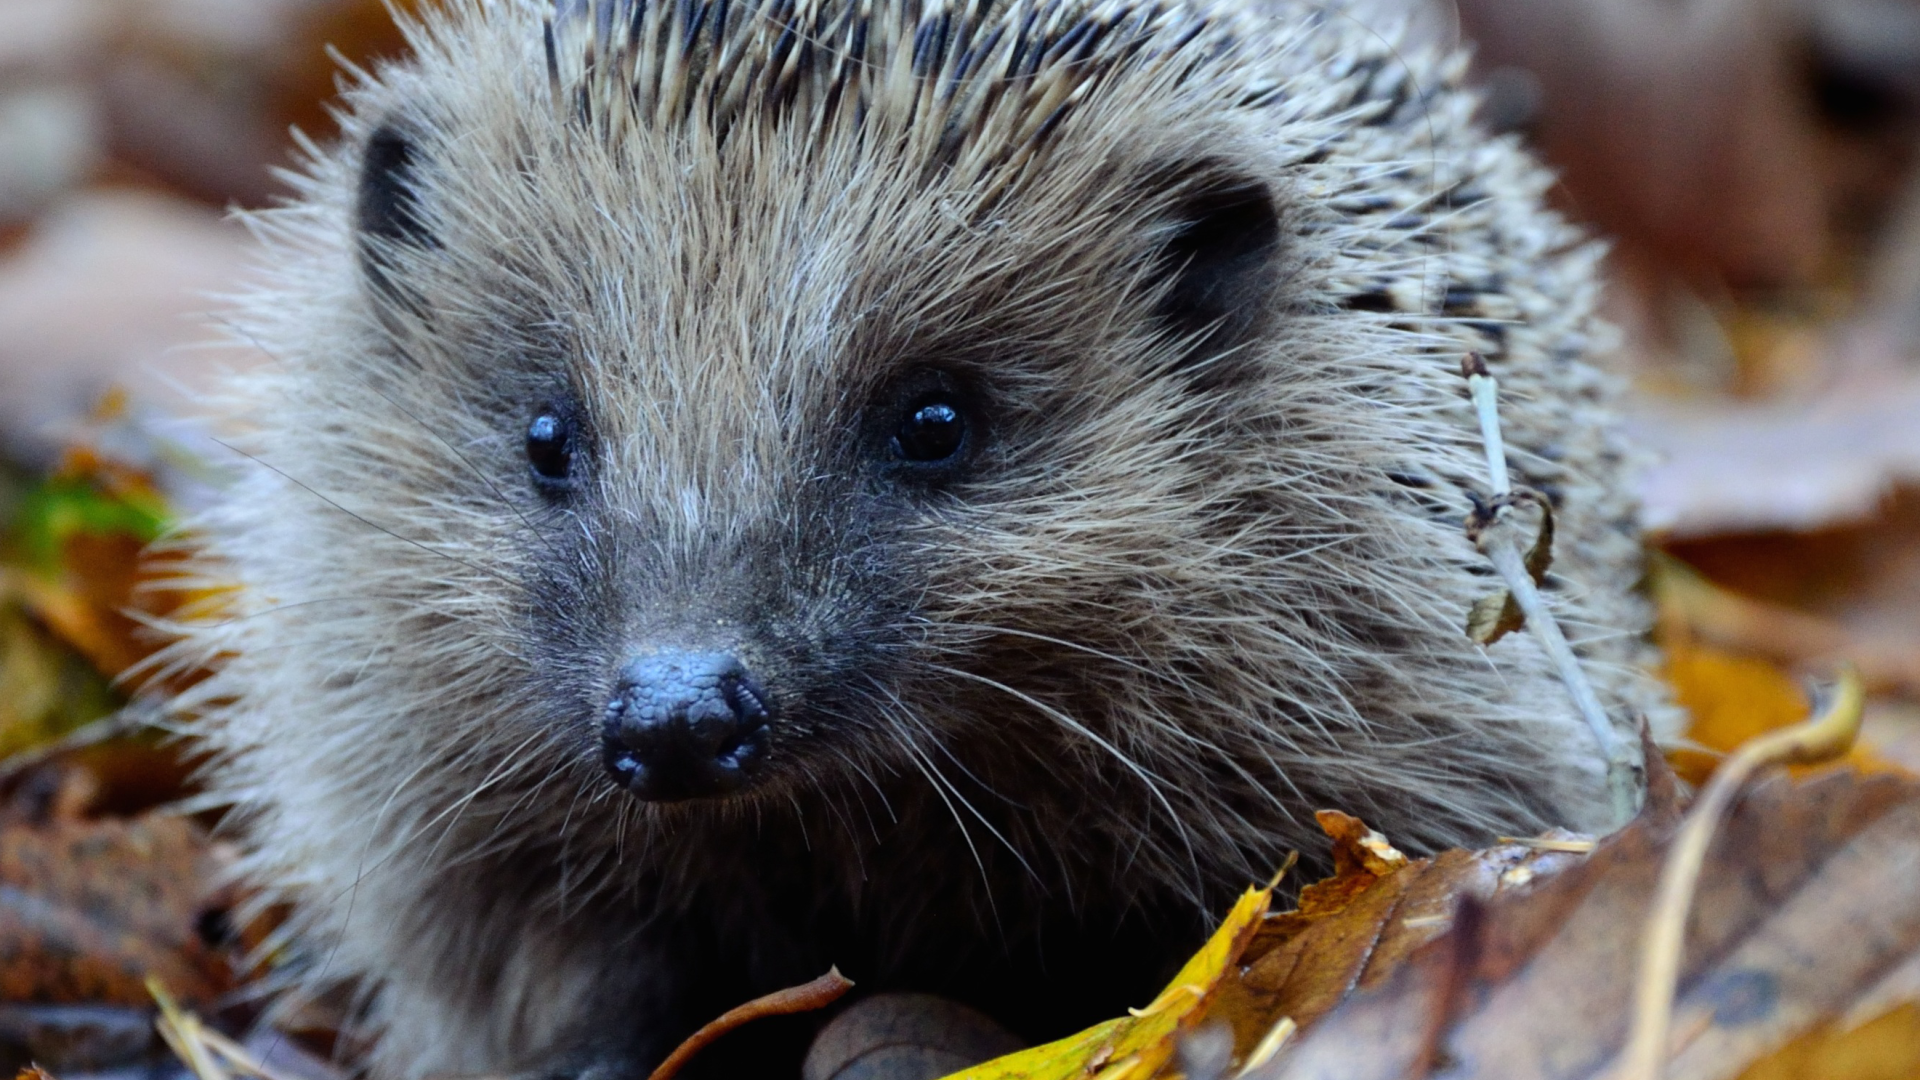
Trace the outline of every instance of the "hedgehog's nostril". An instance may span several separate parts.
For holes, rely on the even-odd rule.
[[[742,664],[731,654],[670,651],[635,658],[623,665],[607,709],[602,733],[605,764],[618,782],[643,800],[674,801],[719,795],[738,790],[750,781],[766,756],[771,714],[766,693],[752,679]]]

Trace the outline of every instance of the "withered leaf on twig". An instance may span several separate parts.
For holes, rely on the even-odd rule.
[[[1491,524],[1495,517],[1513,506],[1524,505],[1534,507],[1541,518],[1532,542],[1525,555],[1525,568],[1536,586],[1543,586],[1552,564],[1555,526],[1551,504],[1537,493],[1522,489],[1498,498],[1490,504],[1477,503],[1468,525],[1469,536],[1475,537]],[[1484,647],[1492,645],[1506,635],[1526,626],[1526,618],[1520,604],[1510,592],[1504,589],[1482,597],[1471,607],[1466,628],[1469,638]]]

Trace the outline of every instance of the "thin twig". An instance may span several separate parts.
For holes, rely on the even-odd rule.
[[[164,710],[157,700],[141,698],[129,703],[114,713],[83,725],[57,739],[19,752],[0,760],[0,785],[8,783],[29,771],[57,757],[137,733],[145,728],[157,726]]]
[[[1606,713],[1579,661],[1535,585],[1516,527],[1506,511],[1523,497],[1538,498],[1529,492],[1516,493],[1510,483],[1499,417],[1497,382],[1478,353],[1469,353],[1462,364],[1483,437],[1493,495],[1490,518],[1476,530],[1475,541],[1507,586],[1508,593],[1523,613],[1526,624],[1550,660],[1591,733],[1607,767],[1607,779],[1616,825],[1625,824],[1638,810],[1642,782],[1640,765]]]
[[[147,988],[159,1007],[160,1014],[155,1020],[156,1029],[168,1046],[198,1080],[230,1080],[229,1074],[220,1066],[204,1042],[195,1036],[199,1025],[197,1018],[181,1009],[157,978],[148,976]]]
[[[1298,1023],[1290,1016],[1282,1016],[1267,1031],[1249,1054],[1245,1062],[1235,1074],[1235,1080],[1250,1080],[1270,1063],[1289,1042],[1298,1029]]]
[[[1509,495],[1512,490],[1498,410],[1497,383],[1479,353],[1469,353],[1462,366],[1481,428],[1492,493],[1496,499]]]
[[[1598,842],[1590,838],[1509,837],[1502,836],[1495,838],[1499,844],[1508,844],[1545,852],[1576,854],[1590,854],[1598,847]]]
[[[1681,968],[1686,923],[1708,849],[1725,814],[1755,772],[1770,765],[1815,763],[1839,757],[1851,747],[1863,721],[1864,690],[1859,676],[1850,668],[1843,670],[1825,712],[1801,724],[1763,734],[1742,745],[1723,761],[1688,813],[1668,849],[1643,939],[1631,1028],[1617,1076],[1621,1080],[1660,1080],[1669,1054],[1671,1014]]]
[[[693,1057],[729,1032],[751,1021],[770,1016],[805,1012],[825,1007],[842,997],[855,984],[839,973],[836,966],[826,974],[808,983],[769,994],[734,1008],[696,1031],[653,1071],[648,1080],[669,1080],[680,1072]]]
[[[154,1026],[167,1044],[198,1080],[232,1080],[232,1076],[222,1064],[230,1066],[240,1074],[264,1080],[293,1080],[288,1075],[268,1066],[245,1047],[205,1024],[196,1014],[182,1009],[156,977],[148,976],[147,987],[160,1010]]]

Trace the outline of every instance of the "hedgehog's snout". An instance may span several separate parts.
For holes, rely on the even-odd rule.
[[[675,801],[723,795],[747,786],[766,759],[772,700],[737,658],[730,654],[665,651],[634,658],[622,667],[602,725],[604,760],[615,781],[647,801]]]

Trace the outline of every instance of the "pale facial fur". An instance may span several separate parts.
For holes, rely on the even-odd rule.
[[[1483,472],[1458,357],[1479,348],[1502,380],[1518,477],[1559,501],[1560,559],[1550,590],[1620,725],[1667,712],[1645,675],[1636,545],[1604,379],[1588,366],[1596,251],[1540,205],[1547,178],[1514,146],[1475,131],[1457,57],[1398,52],[1354,19],[1301,7],[898,7],[675,8],[601,5],[473,0],[415,30],[416,58],[352,89],[343,140],[314,158],[293,206],[255,218],[276,253],[240,324],[278,363],[235,382],[224,407],[245,460],[231,495],[196,531],[204,576],[240,586],[172,654],[218,672],[179,701],[222,755],[216,783],[238,808],[256,879],[297,904],[298,981],[359,986],[383,1076],[647,1066],[693,1023],[837,963],[865,985],[974,997],[1035,1038],[1137,1003],[1229,894],[1317,844],[1310,811],[1333,806],[1361,816],[1412,851],[1606,818],[1598,761],[1546,661],[1522,636],[1481,651],[1460,628],[1490,580],[1460,525]],[[762,762],[738,792],[672,803],[638,800],[609,777],[601,744],[608,701],[628,660],[675,648],[735,656],[773,703]],[[966,441],[936,468],[899,458],[902,419],[933,398],[956,407]],[[528,427],[544,416],[571,432],[565,484],[530,472]]]

